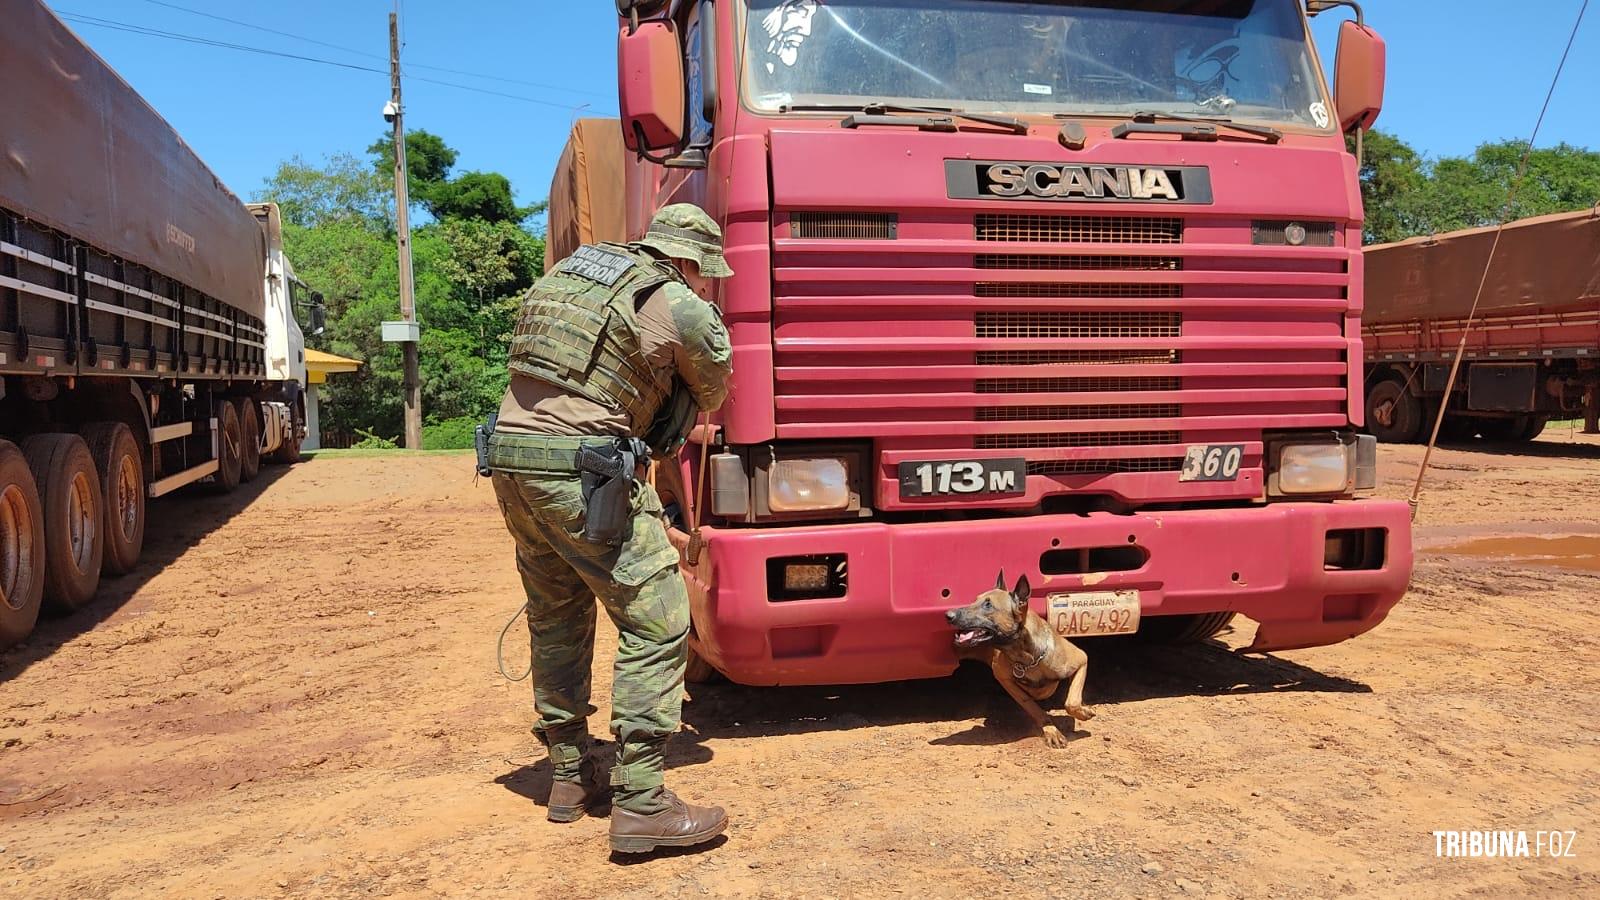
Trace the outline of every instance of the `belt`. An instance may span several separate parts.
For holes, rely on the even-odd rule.
[[[496,433],[489,438],[488,461],[490,469],[518,473],[577,474],[576,454],[583,445],[609,445],[617,441],[616,437],[576,437]]]

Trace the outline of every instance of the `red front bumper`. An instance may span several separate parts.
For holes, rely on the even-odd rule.
[[[1250,508],[1117,514],[1063,515],[895,525],[876,523],[755,529],[708,529],[708,551],[688,578],[698,652],[735,681],[753,685],[860,683],[943,676],[956,666],[944,613],[991,587],[1000,568],[1011,578],[1026,573],[1034,585],[1035,610],[1042,610],[1048,593],[1070,590],[1139,589],[1144,617],[1235,610],[1261,623],[1253,650],[1287,649],[1336,643],[1374,628],[1406,591],[1412,567],[1409,513],[1402,502],[1357,501],[1338,503],[1278,503]],[[847,593],[839,599],[770,601],[767,592],[767,561],[772,557],[845,553],[848,566]],[[1132,543],[1148,552],[1148,560],[1137,570],[1084,575],[1041,575],[1041,555],[1053,549],[1126,546]],[[1386,546],[1380,567],[1357,571],[1324,569],[1326,532],[1342,529],[1384,529]]]

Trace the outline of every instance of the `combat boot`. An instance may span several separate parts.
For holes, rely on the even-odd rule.
[[[601,783],[592,760],[585,758],[581,765],[579,781],[556,781],[552,783],[547,809],[547,819],[552,822],[565,823],[576,821],[588,813],[604,809],[610,802],[611,788]]]
[[[689,847],[709,841],[722,833],[727,826],[727,817],[722,807],[703,807],[687,804],[670,791],[662,791],[662,798],[668,805],[666,809],[653,814],[644,814],[618,808],[611,813],[610,844],[612,851],[620,853],[648,853],[660,847]]]

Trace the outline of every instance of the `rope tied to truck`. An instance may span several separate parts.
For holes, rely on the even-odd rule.
[[[1517,171],[1508,185],[1505,199],[1490,248],[1451,364],[1441,401],[1435,414],[1433,426],[1408,499],[1411,520],[1415,521],[1419,510],[1422,486],[1455,386],[1466,347],[1500,242],[1513,208],[1518,190],[1524,180],[1534,146],[1585,15],[1590,0],[1583,0],[1572,28],[1564,51],[1553,76],[1542,107],[1519,162]]]

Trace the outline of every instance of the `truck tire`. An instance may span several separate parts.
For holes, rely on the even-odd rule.
[[[715,683],[724,679],[722,673],[713,666],[690,645],[687,649],[687,659],[684,678],[685,682],[692,684],[702,684]]]
[[[99,474],[104,506],[104,547],[102,569],[104,574],[119,575],[132,571],[141,556],[145,529],[145,507],[147,491],[140,449],[130,429],[122,423],[103,422],[86,425],[81,432]]]
[[[1417,441],[1424,431],[1422,403],[1407,391],[1403,382],[1393,378],[1386,378],[1375,383],[1367,392],[1366,428],[1380,441],[1388,443],[1412,443]]]
[[[253,397],[242,397],[234,400],[241,428],[241,458],[240,479],[243,483],[252,481],[258,473],[261,465],[261,422],[258,404]]]
[[[1153,617],[1141,621],[1137,634],[1141,640],[1153,643],[1172,644],[1186,644],[1199,643],[1213,638],[1229,626],[1237,613],[1231,612],[1216,612],[1212,613],[1187,614]]]
[[[22,451],[13,443],[0,439],[0,648],[8,647],[25,639],[31,632],[38,617],[42,600],[46,556],[43,513],[34,477]]]
[[[1545,416],[1530,416],[1525,427],[1520,434],[1517,439],[1523,442],[1531,442],[1541,435],[1549,422],[1549,418]]]
[[[214,489],[225,494],[235,489],[240,481],[242,465],[242,444],[243,438],[237,408],[233,403],[224,401],[217,408],[217,439],[219,468],[214,478]]]
[[[103,558],[104,507],[99,477],[87,445],[77,434],[39,434],[23,440],[22,449],[39,490],[44,530],[44,602],[60,610],[73,611],[92,600],[99,583]]]
[[[302,458],[301,451],[303,439],[298,433],[298,426],[294,426],[291,430],[293,436],[270,455],[270,461],[276,464],[285,465],[292,465],[300,462]]]

